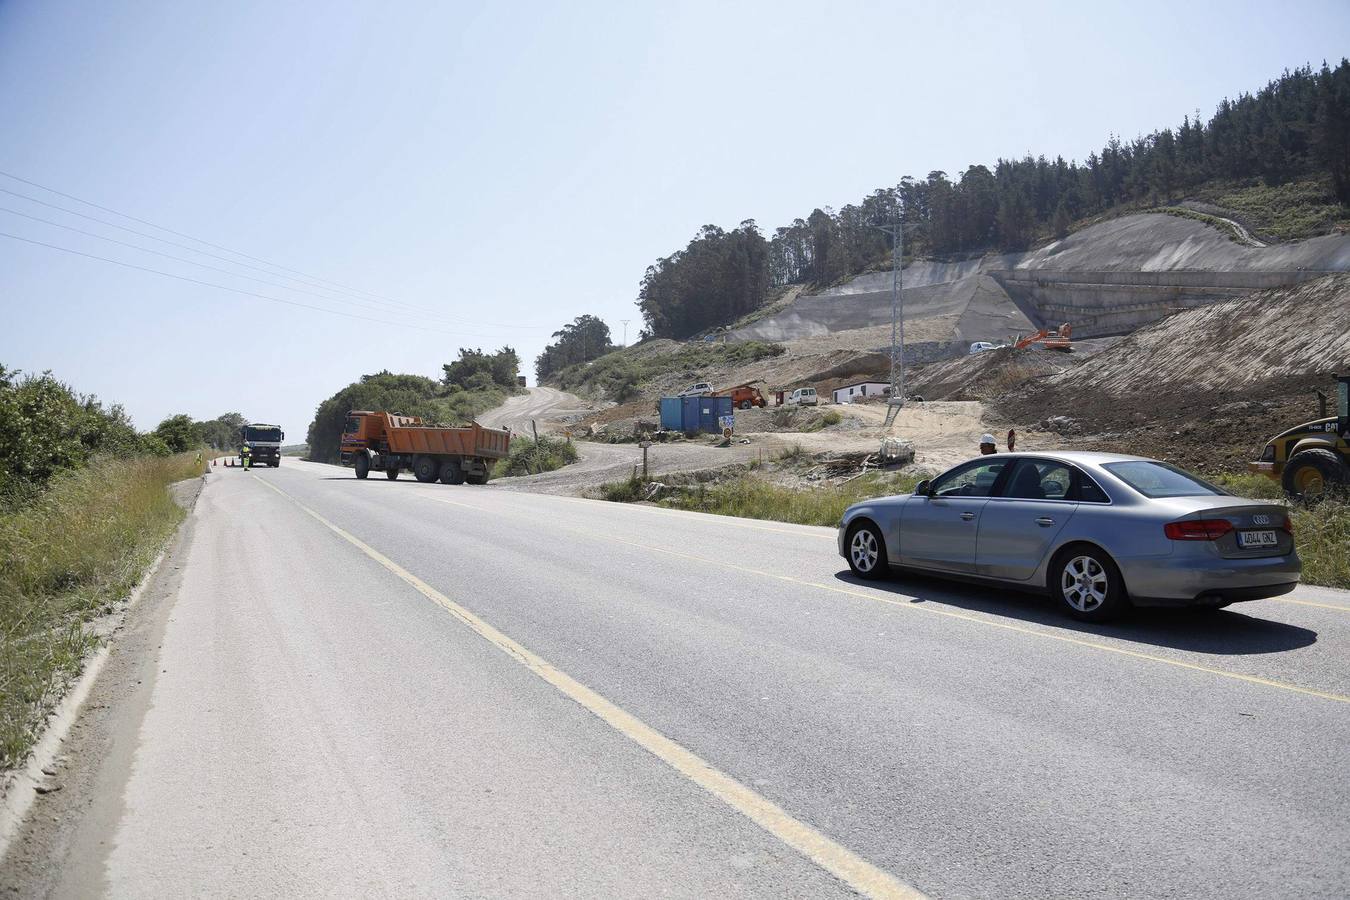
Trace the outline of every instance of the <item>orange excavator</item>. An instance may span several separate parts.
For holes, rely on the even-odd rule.
[[[1072,352],[1071,327],[1070,323],[1063,323],[1056,329],[1050,330],[1044,328],[1033,334],[1017,339],[1014,344],[1014,349],[1025,349],[1039,343],[1043,348],[1068,352]]]

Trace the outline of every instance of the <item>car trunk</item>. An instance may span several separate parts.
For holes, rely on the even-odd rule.
[[[1221,557],[1231,559],[1275,557],[1289,554],[1294,548],[1294,538],[1286,528],[1288,509],[1280,505],[1241,500],[1228,497],[1185,498],[1204,502],[1186,503],[1192,508],[1186,515],[1178,516],[1178,521],[1193,520],[1224,520],[1233,528],[1211,542]]]

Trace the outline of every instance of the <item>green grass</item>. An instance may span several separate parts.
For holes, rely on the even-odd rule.
[[[922,476],[872,472],[845,484],[803,488],[789,488],[753,477],[744,477],[717,483],[669,486],[662,494],[656,505],[670,508],[749,518],[833,527],[838,525],[846,508],[857,502],[879,496],[910,491]],[[606,484],[600,493],[603,499],[619,502],[630,502],[645,499],[648,488],[639,478]]]
[[[513,437],[509,456],[496,464],[492,474],[493,478],[534,474],[555,470],[578,460],[578,451],[571,442],[543,436],[537,442],[528,438]]]
[[[1350,500],[1343,497],[1326,499],[1315,503],[1288,503],[1279,484],[1272,479],[1257,474],[1216,475],[1210,479],[1228,491],[1243,497],[1278,502],[1289,506],[1297,548],[1304,565],[1303,583],[1345,589],[1350,589]]]
[[[85,626],[91,619],[110,611],[137,583],[183,515],[166,488],[170,483],[202,473],[193,452],[163,458],[99,459],[88,467],[59,474],[40,497],[21,509],[0,516],[0,672],[0,768],[10,768],[21,762],[31,747],[45,719],[98,640]]]
[[[1248,185],[1225,183],[1208,184],[1195,192],[1195,198],[1230,210],[1250,228],[1261,234],[1283,241],[1298,240],[1333,232],[1347,224],[1350,212],[1337,202],[1327,183],[1316,179],[1273,186],[1257,183]]]

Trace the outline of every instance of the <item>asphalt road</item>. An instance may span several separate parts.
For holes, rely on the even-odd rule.
[[[183,550],[181,580],[150,644],[157,655],[140,704],[122,704],[125,764],[101,760],[100,795],[76,804],[26,892],[56,896],[313,895],[815,897],[922,892],[935,897],[1334,897],[1350,892],[1350,594],[1312,589],[1210,615],[1149,614],[1108,628],[1075,625],[1035,598],[914,578],[870,586],[850,579],[830,531],[476,487],[354,479],[348,470],[288,461],[279,469],[215,470],[199,500]]]

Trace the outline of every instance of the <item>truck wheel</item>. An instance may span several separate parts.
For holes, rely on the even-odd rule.
[[[368,457],[362,454],[356,456],[354,464],[356,478],[366,480],[370,470],[370,463]]]
[[[416,480],[422,483],[432,483],[437,479],[439,468],[436,458],[428,456],[419,456],[414,460],[413,470]]]
[[[743,400],[740,405],[740,409],[745,410],[749,410],[753,405],[750,400]]]
[[[466,482],[471,485],[483,485],[488,484],[489,476],[486,472],[482,474],[466,474]]]
[[[1314,448],[1299,451],[1286,463],[1282,476],[1282,484],[1285,492],[1291,496],[1315,497],[1336,491],[1345,490],[1350,483],[1350,467],[1334,452],[1328,449]]]
[[[397,479],[400,473],[398,467],[386,468],[385,472],[387,479],[392,481]]]
[[[451,459],[445,461],[440,468],[440,480],[442,484],[453,485],[463,484],[465,480],[465,472],[457,459]]]

